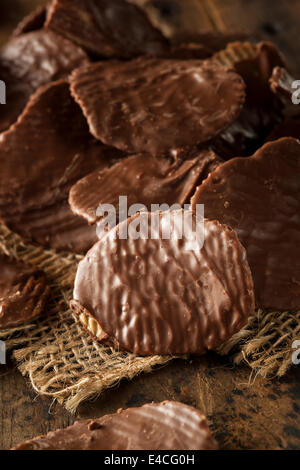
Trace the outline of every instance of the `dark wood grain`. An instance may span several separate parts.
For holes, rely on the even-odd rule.
[[[178,361],[149,375],[144,375],[131,382],[123,382],[118,388],[106,392],[96,401],[83,404],[75,416],[71,416],[59,405],[55,405],[47,399],[36,396],[24,378],[14,370],[13,365],[0,369],[0,448],[7,449],[24,440],[70,424],[76,419],[100,417],[105,414],[115,412],[122,407],[138,406],[151,401],[159,402],[166,399],[177,400],[196,407],[203,411],[208,417],[211,428],[222,449],[300,449],[300,427],[299,423],[300,403],[300,368],[294,369],[284,379],[272,381],[252,376],[247,367],[232,367],[227,360],[222,360],[212,354],[206,357],[186,362]]]
[[[37,396],[30,386],[27,379],[23,378],[12,363],[7,366],[0,366],[0,449],[7,449],[24,440],[70,424],[76,419],[96,417],[116,411],[121,407],[141,405],[147,402],[174,399],[197,407],[207,414],[213,432],[223,449],[300,449],[300,367],[294,367],[284,379],[267,380],[250,374],[249,367],[233,367],[228,358],[222,359],[213,354],[190,361],[178,361],[149,375],[144,375],[129,383],[124,381],[117,389],[108,391],[97,400],[83,404],[75,416],[71,416],[60,405],[52,403],[49,399]],[[163,22],[169,34],[184,27],[194,31],[213,29],[224,31],[242,30],[252,32],[265,39],[275,41],[286,55],[293,70],[300,74],[300,56],[298,52],[298,26],[300,18],[300,1],[294,0],[135,0],[146,5],[157,21]],[[0,42],[7,38],[11,30],[20,18],[33,7],[43,2],[36,0],[0,0]]]

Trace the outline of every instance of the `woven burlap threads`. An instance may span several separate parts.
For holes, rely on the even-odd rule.
[[[7,348],[11,350],[21,373],[29,378],[32,386],[37,393],[55,399],[65,406],[70,412],[74,412],[82,402],[100,395],[103,391],[118,384],[123,379],[132,380],[137,374],[150,372],[157,366],[166,364],[173,358],[156,356],[143,358],[117,351],[93,341],[87,333],[74,317],[68,307],[68,303],[72,295],[73,282],[80,257],[68,254],[61,254],[23,243],[19,237],[11,232],[4,226],[0,224],[0,248],[7,254],[25,262],[38,266],[45,271],[51,285],[52,293],[45,315],[34,323],[17,328],[0,332],[0,339],[5,340]],[[300,338],[300,312],[295,313],[283,312],[279,313],[258,311],[250,320],[248,325],[219,350],[220,354],[230,354],[237,365],[245,361],[255,374],[266,376],[283,376],[292,365],[293,343]]]
[[[296,341],[300,339],[300,311],[296,312],[279,312],[258,310],[249,320],[248,325],[220,348],[218,352],[223,355],[233,353],[233,362],[238,365],[245,362],[251,367],[254,375],[258,374],[264,377],[280,377],[284,376],[293,364],[293,355],[295,352],[294,346]]]

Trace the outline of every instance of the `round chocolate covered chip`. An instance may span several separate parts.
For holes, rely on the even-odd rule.
[[[120,196],[127,196],[127,208],[135,204],[143,204],[148,211],[152,211],[152,205],[168,204],[170,206],[177,204],[181,207],[186,203],[188,203],[196,188],[222,161],[215,153],[207,150],[195,152],[186,159],[155,158],[150,155],[139,154],[123,159],[111,167],[104,170],[97,170],[79,181],[71,188],[69,200],[71,208],[74,214],[83,217],[91,224],[97,223],[101,216],[96,214],[99,205],[110,204],[118,208]]]
[[[6,105],[1,107],[0,126],[0,132],[6,130],[11,124],[15,122],[24,108],[30,97],[40,86],[55,80],[66,78],[76,68],[88,62],[88,58],[82,49],[68,40],[57,35],[50,31],[40,30],[18,36],[11,39],[0,51],[0,79],[6,83],[7,93]]]
[[[58,81],[41,87],[31,98],[24,112],[16,123],[6,132],[2,134],[0,141],[0,216],[9,227],[26,239],[53,248],[81,253],[87,251],[97,240],[95,227],[90,227],[82,220],[72,214],[68,204],[69,189],[80,179],[96,169],[103,169],[114,163],[122,154],[115,149],[109,149],[91,136],[85,119],[79,107],[72,98],[67,81]]]
[[[207,62],[163,60],[141,58],[130,62],[115,62],[87,65],[73,72],[71,79],[71,88],[73,96],[81,106],[90,126],[91,133],[104,143],[132,153],[139,152],[155,155],[169,154],[180,149],[189,149],[216,136],[238,117],[245,99],[244,83],[241,77],[234,72],[220,65]]]
[[[147,404],[141,407],[122,410],[115,414],[107,415],[102,418],[77,422],[68,428],[56,431],[21,444],[14,449],[17,450],[151,450],[216,450],[218,447],[208,427],[205,416],[196,409],[178,402],[167,401],[157,404]]]
[[[127,220],[108,232],[89,252],[79,266],[75,283],[72,308],[87,329],[99,340],[104,340],[118,348],[142,355],[158,354],[162,355],[194,353],[201,354],[222,344],[245,325],[254,308],[253,283],[245,252],[234,231],[214,221],[200,223],[201,217],[190,211],[179,210],[153,213],[143,212]]]
[[[290,309],[298,309],[300,305],[300,142],[291,138],[286,138],[265,145],[250,158],[236,158],[218,167],[198,189],[192,200],[193,208],[198,204],[205,204],[205,216],[210,219],[216,219],[223,223],[227,224],[237,231],[239,238],[246,249],[255,284],[256,302],[259,307],[272,308],[281,310]]]

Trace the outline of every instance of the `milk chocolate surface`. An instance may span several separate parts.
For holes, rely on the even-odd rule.
[[[224,158],[231,158],[235,156],[252,155],[263,143],[276,124],[280,123],[283,118],[283,107],[281,99],[274,94],[271,90],[269,81],[275,66],[284,66],[284,62],[277,48],[272,43],[260,43],[255,48],[255,55],[253,56],[253,46],[248,46],[241,43],[236,43],[228,46],[226,57],[226,64],[231,65],[234,69],[243,79],[246,85],[246,101],[242,111],[237,119],[214,143],[212,148]],[[216,59],[221,57],[217,54]]]
[[[300,303],[300,142],[294,139],[286,138],[265,145],[250,158],[237,158],[230,161],[217,168],[199,188],[192,200],[192,205],[199,204],[205,204],[205,216],[210,219],[216,219],[223,223],[227,224],[237,231],[239,238],[246,249],[255,284],[256,303],[259,307],[283,310],[288,309],[299,309]]]
[[[42,30],[36,31],[13,38],[0,50],[0,79],[6,83],[7,93],[6,105],[1,106],[0,125],[0,132],[6,130],[11,124],[15,122],[23,110],[31,95],[42,85],[58,79],[67,77],[73,69],[88,62],[88,59],[83,50],[69,41],[49,31]]]
[[[151,204],[167,204],[171,206],[176,203],[181,206],[188,203],[196,188],[222,161],[215,153],[205,150],[196,152],[187,160],[163,158],[156,158],[149,155],[140,154],[124,158],[113,166],[102,171],[97,170],[81,180],[71,189],[69,201],[73,214],[84,217],[91,225],[98,220],[96,213],[100,204],[112,204],[116,209],[119,205],[119,196],[127,196],[127,203],[128,207],[134,204],[143,204],[151,212]]]
[[[17,26],[13,32],[13,36],[19,36],[23,34],[42,29],[45,23],[47,14],[47,6],[43,5],[37,8],[22,19]]]
[[[98,419],[81,421],[68,428],[50,433],[19,445],[15,450],[217,450],[217,443],[213,438],[207,424],[205,416],[196,409],[178,402],[166,401],[158,404],[147,404],[141,407],[122,410],[115,414],[105,416]]]
[[[9,227],[27,240],[32,240],[40,244],[58,249],[85,253],[97,239],[95,228],[87,226],[85,222],[72,214],[68,204],[68,194],[71,187],[80,179],[96,169],[103,169],[115,162],[121,153],[107,148],[90,135],[86,121],[79,107],[71,97],[68,83],[62,80],[44,86],[34,94],[17,123],[0,137],[0,216]]]
[[[0,330],[19,326],[32,320],[41,314],[44,309],[45,304],[50,294],[50,289],[47,285],[45,274],[36,268],[28,266],[9,257],[0,253]]]
[[[114,146],[129,153],[149,153],[154,156],[168,154],[179,149],[189,149],[216,136],[232,123],[238,116],[243,105],[245,97],[243,80],[234,72],[217,64],[194,61],[185,61],[150,59],[141,58],[130,62],[112,62],[87,65],[73,72],[71,79],[71,92],[81,106],[89,124],[91,133],[105,144]]]
[[[88,253],[78,267],[71,307],[80,320],[86,316],[97,321],[99,333],[93,335],[118,349],[130,351],[139,355],[161,355],[195,353],[200,354],[217,347],[228,339],[245,325],[254,308],[253,283],[245,252],[234,231],[214,221],[204,221],[204,246],[202,247],[201,231],[199,238],[193,231],[199,219],[190,211],[178,211],[169,212],[142,213],[127,220],[108,232]],[[133,230],[142,231],[141,239],[134,239]],[[181,237],[181,228],[184,223],[184,232]],[[89,330],[89,323],[83,325]],[[171,226],[171,232],[166,231]]]
[[[50,8],[46,25],[50,29],[66,37],[82,47],[90,53],[99,57],[116,58],[129,58],[147,54],[160,55],[168,45],[167,41],[159,30],[152,25],[147,15],[138,7],[124,0],[55,0]]]

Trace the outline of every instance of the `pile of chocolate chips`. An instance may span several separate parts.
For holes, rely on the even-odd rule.
[[[273,44],[238,42],[240,35],[182,33],[169,40],[155,27],[142,9],[124,0],[57,0],[33,13],[18,26],[10,40],[0,51],[0,77],[7,85],[7,104],[0,109],[0,216],[7,226],[26,240],[54,249],[86,254],[78,269],[71,307],[87,330],[99,341],[141,355],[202,354],[221,345],[245,325],[256,306],[265,309],[291,310],[300,308],[300,141],[300,120],[291,104],[292,82],[281,54]],[[148,210],[120,223],[98,239],[95,224],[102,221],[97,209],[102,203],[117,206],[120,196],[127,196],[129,205],[140,203]],[[152,220],[151,204],[179,205],[175,211],[157,212],[157,225],[150,239],[121,239],[120,232],[134,224],[141,224],[149,231]],[[194,234],[194,226],[201,223],[196,216],[197,204],[205,204],[204,245]],[[173,216],[170,240],[164,238],[162,230],[170,224]],[[188,219],[183,237],[177,231],[183,218]],[[180,209],[186,204],[191,205],[189,210]]]

